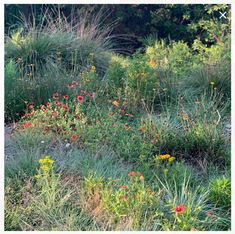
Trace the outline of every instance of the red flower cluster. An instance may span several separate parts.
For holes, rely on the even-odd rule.
[[[185,205],[183,204],[181,204],[177,206],[174,210],[175,213],[183,213],[185,209]]]
[[[76,86],[77,84],[78,86],[78,82],[76,81],[72,81],[72,83],[67,85],[67,88],[72,88]]]
[[[94,93],[90,93],[84,90],[80,90],[82,91],[80,92],[86,96],[93,97],[96,95]]]
[[[31,126],[32,125],[30,121],[28,122],[26,122],[23,126],[24,130],[25,129]]]
[[[127,174],[129,175],[127,176],[132,177],[136,175],[135,172],[132,171]]]

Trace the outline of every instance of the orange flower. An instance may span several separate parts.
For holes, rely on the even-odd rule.
[[[119,102],[115,100],[115,101],[112,102],[112,104],[116,107],[120,106],[119,105]]]
[[[135,176],[135,172],[132,171],[128,173],[128,176],[131,177]]]
[[[77,139],[77,136],[78,135],[74,134],[71,136],[71,140],[74,141]]]

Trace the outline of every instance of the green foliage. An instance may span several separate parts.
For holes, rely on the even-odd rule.
[[[210,180],[209,185],[209,192],[210,199],[216,206],[220,207],[224,207],[224,209],[231,207],[231,182],[229,178],[225,176],[221,176]]]

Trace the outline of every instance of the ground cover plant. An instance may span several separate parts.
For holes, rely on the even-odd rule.
[[[104,16],[101,10],[97,15],[86,14],[71,20],[59,11],[55,14],[47,12],[35,19],[35,25],[29,22],[17,26],[6,35],[5,46],[5,230],[54,231],[190,231],[214,231],[231,229],[231,161],[230,148],[231,62],[229,20],[221,22],[216,18],[216,13],[222,9],[228,9],[223,5],[215,5],[211,9],[215,25],[226,29],[218,39],[213,42],[213,33],[206,26],[210,21],[199,21],[204,33],[189,39],[193,43],[186,43],[182,38],[173,41],[163,37],[146,36],[139,39],[143,43],[134,53],[125,55],[116,51],[116,37],[112,33],[114,23],[103,24],[100,20]],[[200,27],[196,23],[190,27]],[[86,11],[88,6],[84,7],[81,11]],[[169,8],[162,6],[163,11]],[[131,41],[126,34],[127,41]]]

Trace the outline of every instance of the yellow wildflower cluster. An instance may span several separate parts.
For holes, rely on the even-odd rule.
[[[45,155],[47,156],[43,156],[45,157],[39,160],[40,166],[40,170],[41,170],[46,173],[48,173],[52,168],[54,162],[55,161],[51,159],[49,155]]]
[[[175,160],[175,157],[170,155],[171,154],[163,154],[158,156],[157,157],[156,155],[155,160],[168,160],[168,162],[171,162]]]

